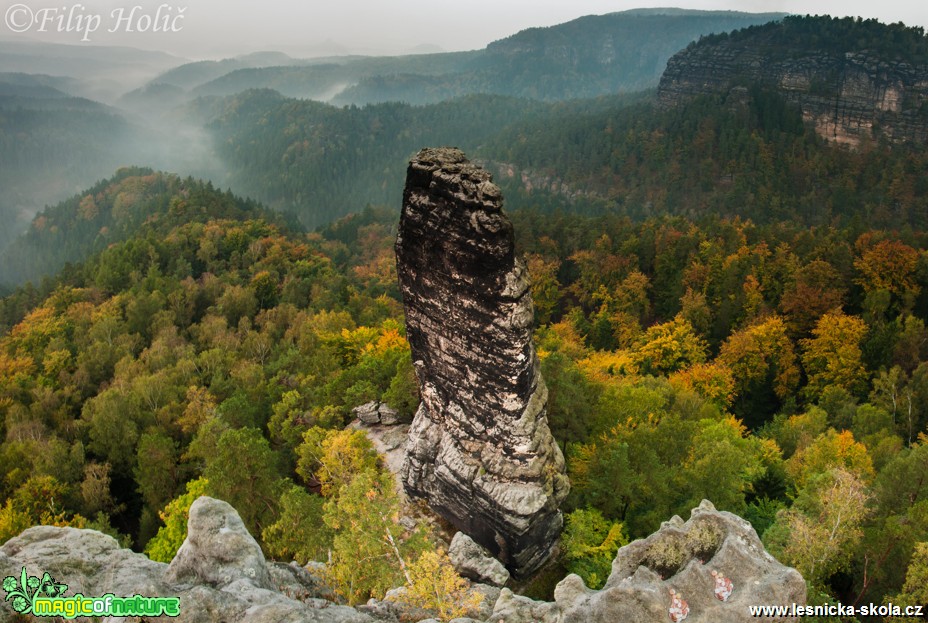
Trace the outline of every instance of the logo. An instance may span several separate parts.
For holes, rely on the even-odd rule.
[[[163,3],[153,12],[147,11],[141,6],[115,8],[108,15],[91,11],[83,4],[75,3],[70,6],[33,8],[21,3],[10,6],[6,11],[4,21],[8,29],[13,33],[36,32],[72,33],[83,42],[92,41],[92,35],[102,28],[108,33],[124,32],[129,33],[176,33],[183,30],[186,7],[178,7]]]
[[[117,597],[111,593],[98,597],[86,597],[79,593],[70,597],[64,597],[69,585],[56,582],[47,571],[41,579],[37,576],[29,576],[24,566],[19,577],[9,576],[2,581],[2,587],[6,594],[5,599],[17,613],[39,617],[62,617],[66,619],[73,619],[77,617],[155,617],[160,616],[177,617],[180,612],[180,599],[175,597],[158,597],[152,598],[135,595],[131,597]]]

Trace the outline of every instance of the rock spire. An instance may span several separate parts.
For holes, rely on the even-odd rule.
[[[422,400],[412,424],[402,476],[408,494],[425,499],[435,511],[489,550],[518,576],[536,570],[548,557],[563,523],[558,506],[570,490],[562,454],[551,435],[546,419],[547,393],[532,340],[533,308],[526,267],[515,255],[512,222],[501,212],[502,196],[489,173],[470,163],[459,149],[423,149],[409,164],[396,251],[398,274],[404,300],[407,330]]]

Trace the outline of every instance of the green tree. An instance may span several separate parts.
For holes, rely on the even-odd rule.
[[[792,508],[780,512],[775,523],[764,534],[766,545],[776,557],[799,571],[808,583],[821,588],[834,573],[848,568],[863,535],[863,524],[869,513],[868,505],[870,497],[864,482],[856,475],[841,468],[814,477],[802,490]]]
[[[577,509],[566,516],[565,528],[561,539],[568,570],[580,576],[589,588],[601,589],[611,572],[613,560],[618,549],[629,542],[623,533],[621,524],[607,521],[597,509]]]
[[[214,454],[207,456],[203,476],[206,480],[208,493],[231,504],[237,510],[245,525],[252,534],[259,535],[264,527],[274,522],[278,515],[278,506],[284,483],[279,472],[278,457],[259,430],[251,428],[226,430],[218,439]]]
[[[420,402],[418,383],[411,360],[411,354],[407,349],[397,361],[395,373],[386,392],[382,395],[382,400],[397,411],[400,418],[405,421],[411,421]]]
[[[137,453],[137,461],[134,474],[142,499],[148,507],[154,510],[160,509],[175,495],[181,475],[178,463],[178,449],[175,441],[163,433],[154,431],[143,434],[139,441]]]
[[[683,505],[691,508],[697,506],[703,498],[711,500],[717,508],[737,513],[744,513],[746,496],[753,492],[753,483],[765,475],[767,471],[764,461],[766,453],[769,461],[780,454],[757,438],[748,435],[739,421],[733,418],[722,420],[704,420],[699,422],[699,429],[692,440],[688,455],[679,478],[687,482],[691,497]]]
[[[302,487],[293,486],[283,493],[280,502],[281,513],[277,521],[265,528],[262,535],[266,551],[278,560],[295,560],[302,565],[310,561],[323,561],[327,559],[327,552],[332,548],[333,533],[323,521],[323,506],[325,501],[323,497],[306,492]]]
[[[190,507],[197,498],[207,494],[208,483],[203,477],[187,483],[185,493],[167,504],[163,511],[159,512],[159,516],[164,524],[155,536],[145,546],[145,553],[153,560],[167,563],[171,562],[187,536],[187,524]]]
[[[326,578],[337,594],[350,605],[364,602],[371,597],[383,598],[385,591],[404,582],[405,555],[400,549],[400,536],[403,530],[398,521],[399,507],[395,489],[396,483],[392,475],[367,469],[357,474],[325,503],[324,522],[334,533],[331,557],[326,569]]]
[[[905,583],[900,594],[887,598],[888,602],[902,606],[925,606],[928,602],[928,542],[917,543],[906,574]],[[888,621],[902,621],[906,619],[887,618]]]
[[[352,481],[356,475],[369,471],[376,471],[380,464],[380,459],[367,435],[362,430],[345,430],[337,431],[313,427],[304,433],[303,442],[297,451],[298,456],[297,473],[307,482],[317,481],[324,496],[331,497]]]

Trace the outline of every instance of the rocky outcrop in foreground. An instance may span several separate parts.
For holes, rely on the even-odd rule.
[[[0,547],[0,577],[18,577],[24,564],[30,574],[41,576],[45,572],[70,587],[66,595],[102,596],[110,592],[117,596],[180,597],[180,616],[173,620],[186,623],[227,623],[232,622],[267,623],[372,623],[375,619],[357,610],[318,598],[327,592],[303,567],[267,562],[259,546],[248,532],[236,511],[228,503],[202,496],[191,506],[186,540],[170,564],[155,562],[142,555],[120,547],[116,540],[97,531],[41,526],[29,529]],[[4,613],[10,613],[9,604],[0,606]]]
[[[865,36],[880,37],[891,43],[898,33],[888,26],[870,24],[844,25],[825,17],[805,18],[794,16],[777,23],[745,30],[726,36],[709,37],[672,56],[660,80],[658,95],[663,107],[675,106],[697,95],[710,94],[727,95],[731,89],[757,83],[774,90],[801,107],[803,117],[823,138],[854,147],[863,139],[873,137],[875,129],[893,141],[928,142],[928,66],[921,62],[857,45],[854,41],[842,38],[848,29],[857,28],[862,40]]]
[[[176,620],[189,623],[279,623],[397,623],[401,621],[433,621],[426,612],[419,617],[389,601],[374,601],[357,609],[328,602],[332,592],[313,574],[296,564],[269,563],[233,508],[224,502],[202,496],[191,506],[187,539],[171,564],[158,563],[122,547],[112,538],[96,531],[42,526],[29,529],[0,547],[0,577],[17,576],[25,565],[29,574],[41,576],[46,570],[56,581],[69,585],[65,596],[142,595],[180,598],[180,615]],[[733,514],[717,511],[706,501],[684,522],[676,516],[654,534],[620,549],[604,590],[589,591],[578,576],[570,575],[555,588],[555,602],[537,602],[482,584],[473,587],[486,598],[483,613],[474,615],[489,623],[648,623],[673,620],[671,608],[688,611],[687,623],[732,623],[750,620],[747,606],[805,604],[805,583],[799,574],[767,555],[751,525]],[[7,620],[11,612],[9,603],[0,604],[0,620]],[[478,619],[457,619],[454,623],[477,623]]]
[[[751,620],[749,606],[806,604],[806,584],[798,572],[781,564],[766,552],[755,531],[748,522],[728,512],[719,512],[707,501],[703,501],[686,522],[675,516],[648,538],[636,541],[620,549],[613,563],[611,573],[602,591],[589,590],[578,576],[570,575],[557,585],[554,603],[537,602],[515,595],[504,589],[495,607],[492,620],[508,623],[592,623],[680,621],[683,614],[688,622],[733,623]],[[788,619],[766,618],[771,621]]]
[[[473,164],[457,148],[423,149],[409,164],[396,251],[397,269],[405,306],[407,334],[418,379],[422,401],[411,427],[402,479],[409,495],[426,499],[431,508],[492,553],[517,575],[529,574],[547,560],[563,523],[558,507],[569,491],[563,457],[549,430],[546,417],[547,394],[532,341],[533,308],[525,264],[515,256],[512,224],[502,212],[502,195],[489,174]]]

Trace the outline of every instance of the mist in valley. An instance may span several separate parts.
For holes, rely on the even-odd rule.
[[[85,94],[98,93],[102,84],[136,85],[141,74],[136,69],[121,75],[111,69],[101,83],[86,82],[79,78],[28,74],[21,72],[0,74],[0,254],[0,283],[7,288],[42,276],[15,269],[16,262],[7,257],[12,243],[30,227],[34,217],[46,208],[80,193],[124,167],[144,167],[212,181],[217,185],[227,182],[228,175],[214,152],[211,137],[199,122],[190,118],[183,100],[147,100],[143,106],[119,99],[124,94],[109,90],[106,102],[88,98]],[[149,81],[153,76],[151,71],[143,76]]]

